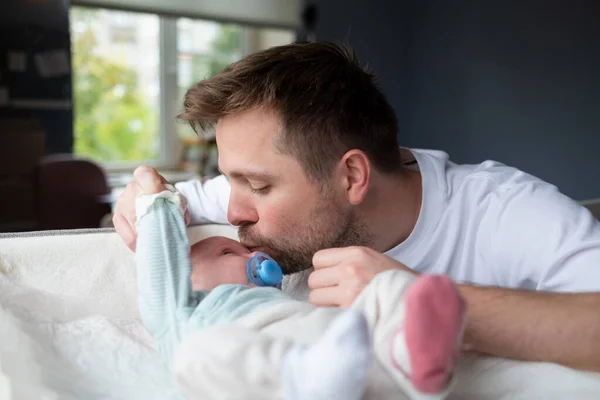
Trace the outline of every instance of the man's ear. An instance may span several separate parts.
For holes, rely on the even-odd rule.
[[[371,164],[367,155],[362,151],[354,149],[345,153],[340,161],[340,171],[342,178],[342,183],[349,203],[353,205],[359,205],[364,199],[368,191],[370,181],[371,169]]]

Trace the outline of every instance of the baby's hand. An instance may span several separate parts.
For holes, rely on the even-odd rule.
[[[149,203],[143,199],[140,205],[138,201],[139,196],[162,196],[158,193],[168,192],[175,197],[175,202],[178,206],[184,218],[185,226],[189,225],[190,215],[187,205],[187,200],[184,196],[177,192],[175,188],[164,179],[155,169],[148,166],[140,166],[134,170],[134,185],[137,185],[138,195],[135,200],[135,209],[136,219],[141,218],[148,210]],[[136,229],[137,223],[134,229]]]
[[[153,195],[161,192],[165,190],[175,190],[155,169],[148,166],[140,166],[134,172],[134,179],[127,186],[124,192],[120,195],[116,205],[113,220],[116,231],[131,250],[135,251],[136,243],[137,239],[136,226],[137,217],[136,212],[136,199],[140,194],[149,195]],[[190,223],[190,214],[187,208],[187,200],[184,196],[180,194],[185,221],[186,225]]]
[[[162,191],[166,190],[165,183],[162,178],[155,169],[148,166],[141,166],[136,168],[134,172],[134,177],[135,181],[141,189],[142,193],[148,195],[162,192]]]

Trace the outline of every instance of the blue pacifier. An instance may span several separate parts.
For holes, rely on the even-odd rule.
[[[268,286],[280,288],[283,277],[283,273],[281,268],[271,257],[266,254],[261,252],[258,252],[247,261],[247,274],[250,282],[257,286],[261,286],[263,287]]]

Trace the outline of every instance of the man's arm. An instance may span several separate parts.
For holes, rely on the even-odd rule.
[[[223,174],[218,176],[204,181],[193,180],[176,183],[175,188],[188,200],[188,206],[191,217],[190,223],[193,225],[207,223],[228,224],[227,215],[227,211],[231,189],[229,181]]]
[[[495,356],[527,361],[559,363],[573,368],[600,371],[600,293],[558,293],[463,285],[457,285],[467,304],[468,325],[465,334],[465,343],[477,351]],[[349,306],[375,275],[382,271],[395,268],[409,270],[405,266],[390,258],[369,248],[359,247],[338,248],[319,251],[313,259],[315,270],[309,278],[308,284],[311,289],[310,299],[313,304],[324,306]]]
[[[467,302],[469,323],[465,335],[465,342],[476,351],[497,356],[529,361],[541,361],[558,363],[574,368],[600,372],[600,297],[600,293],[565,294],[464,285],[458,285]]]
[[[486,268],[496,277],[498,287],[459,286],[467,301],[469,322],[466,334],[467,344],[471,343],[475,350],[492,355],[530,361],[553,362],[579,369],[600,371],[600,349],[598,345],[600,338],[600,224],[588,211],[547,183],[522,175],[523,182],[499,187],[486,206],[486,216],[480,226],[479,234],[488,239],[480,250],[483,258],[477,268]]]

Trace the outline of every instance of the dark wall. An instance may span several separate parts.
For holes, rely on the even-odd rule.
[[[70,73],[44,78],[36,67],[35,56],[48,51],[63,50],[70,60],[70,42],[68,9],[70,1],[64,0],[26,1],[20,0],[0,0],[0,86],[8,88],[11,100],[43,100],[51,102],[68,103],[72,102],[71,77]],[[39,120],[46,133],[46,154],[71,152],[73,147],[73,108],[51,107],[40,108],[36,105],[26,107],[0,106],[0,118],[10,118],[33,117]],[[7,69],[7,56],[10,51],[24,52],[26,56],[26,71],[14,72]]]
[[[360,57],[378,72],[383,89],[398,112],[401,123],[399,137],[402,145],[446,150],[455,162],[468,163],[494,159],[518,167],[556,185],[565,193],[577,199],[600,198],[600,52],[600,2],[595,0],[478,2],[474,1],[420,1],[382,0],[369,2],[362,0],[315,0],[318,7],[317,39],[346,40],[356,48]]]

